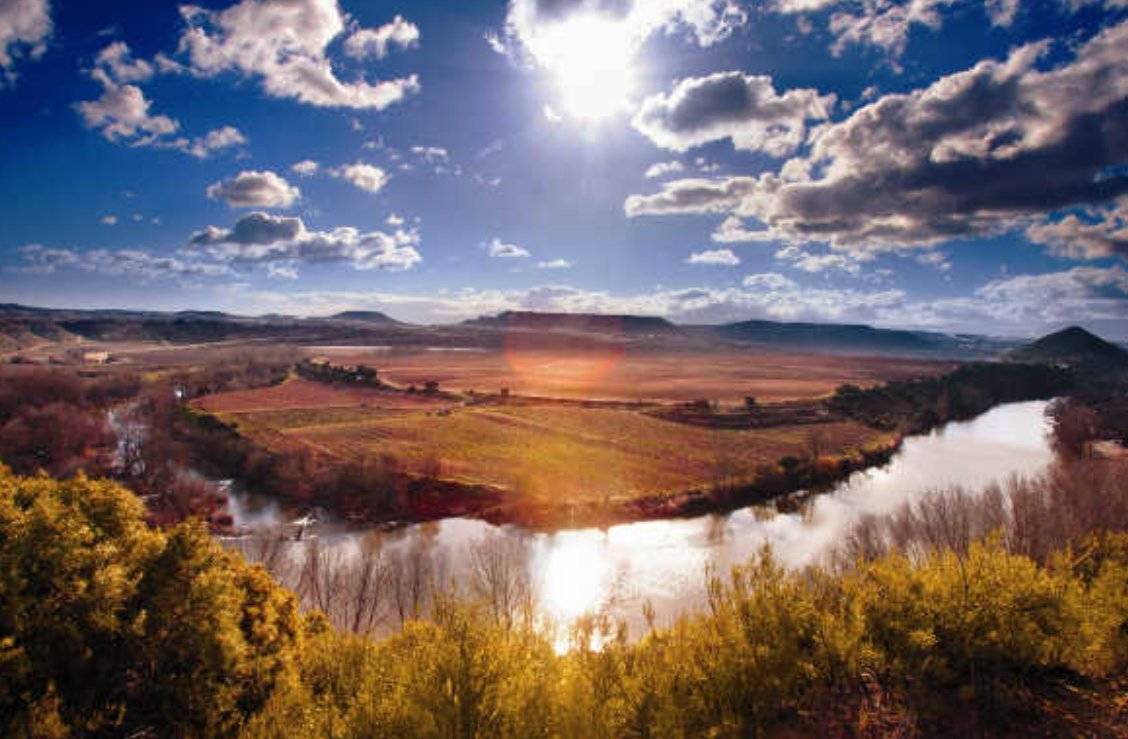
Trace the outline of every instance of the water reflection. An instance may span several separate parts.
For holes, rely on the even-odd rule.
[[[795,568],[818,562],[838,543],[851,525],[864,515],[887,513],[934,490],[956,485],[975,491],[1014,475],[1037,474],[1052,458],[1046,435],[1044,401],[1003,405],[970,422],[950,424],[928,435],[908,438],[903,448],[886,467],[856,474],[829,493],[814,497],[799,513],[775,514],[755,508],[691,519],[643,522],[596,529],[531,534],[513,527],[496,527],[477,520],[451,519],[380,534],[382,551],[392,557],[425,548],[443,582],[467,582],[473,578],[471,547],[486,536],[515,541],[524,558],[539,614],[564,630],[582,614],[601,610],[627,621],[636,635],[643,628],[642,603],[650,601],[660,624],[702,604],[705,568],[712,566],[721,571],[746,560],[768,543],[782,562]],[[362,538],[372,533],[324,520],[313,527],[318,548],[336,548],[354,557]],[[253,507],[248,496],[232,495],[232,513],[238,525],[254,528],[280,524],[287,514],[277,506]],[[299,553],[309,542],[290,545]]]

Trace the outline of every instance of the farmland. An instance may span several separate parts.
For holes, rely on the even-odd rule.
[[[866,447],[884,437],[870,429],[847,420],[752,429],[720,430],[662,420],[643,408],[608,405],[589,407],[582,404],[518,399],[471,402],[363,388],[344,388],[303,380],[291,380],[278,386],[217,394],[196,401],[197,408],[211,412],[253,440],[277,452],[302,446],[340,460],[358,461],[391,454],[408,473],[501,488],[522,502],[547,505],[564,502],[597,503],[749,482],[757,473],[757,467],[790,456],[810,455],[812,440],[817,439],[819,453],[835,455]]]
[[[725,402],[739,402],[748,394],[764,401],[813,398],[829,394],[842,382],[867,386],[887,381],[940,373],[953,367],[951,362],[884,357],[753,351],[670,352],[611,349],[601,351],[517,350],[508,352],[431,350],[394,351],[339,347],[317,347],[315,351],[340,363],[373,365],[380,369],[382,379],[405,386],[435,380],[445,389],[494,393],[504,387],[518,394],[572,398],[685,401],[703,398]]]

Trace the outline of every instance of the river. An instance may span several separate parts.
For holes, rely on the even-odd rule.
[[[909,437],[888,465],[856,473],[827,493],[812,497],[798,513],[778,513],[770,508],[748,508],[725,514],[617,525],[606,528],[531,533],[513,526],[496,526],[474,519],[451,519],[385,532],[324,520],[308,526],[301,542],[290,543],[292,553],[302,551],[313,540],[346,556],[376,536],[388,550],[424,544],[442,557],[444,575],[458,580],[469,546],[485,537],[504,537],[521,547],[540,612],[557,624],[569,625],[578,615],[606,607],[611,614],[626,620],[635,632],[642,623],[642,603],[650,601],[660,624],[702,604],[706,568],[723,570],[754,555],[764,544],[770,544],[777,557],[788,566],[800,567],[822,561],[855,521],[866,515],[887,513],[934,490],[958,485],[972,492],[1010,477],[1038,474],[1052,461],[1043,400],[1001,405],[970,421],[950,423],[928,434]],[[252,530],[275,529],[296,517],[274,503],[232,490],[230,510],[237,526]]]

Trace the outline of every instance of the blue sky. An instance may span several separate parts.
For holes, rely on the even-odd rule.
[[[1054,1],[836,0],[514,0],[502,2],[396,4],[353,0],[217,0],[198,4],[6,0],[0,3],[0,113],[4,151],[0,172],[0,300],[47,306],[226,310],[241,313],[325,314],[348,308],[379,309],[406,321],[447,322],[508,309],[634,312],[698,323],[759,318],[842,321],[1026,336],[1078,321],[1116,338],[1128,338],[1128,8],[1124,0]]]

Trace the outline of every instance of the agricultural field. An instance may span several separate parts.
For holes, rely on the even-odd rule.
[[[511,351],[447,350],[395,351],[357,347],[317,347],[315,352],[337,363],[377,366],[382,379],[403,386],[422,384],[435,379],[443,389],[495,393],[504,387],[516,394],[569,398],[681,401],[703,398],[737,404],[748,394],[767,402],[818,397],[831,393],[842,382],[868,386],[887,381],[943,373],[954,366],[949,362],[896,358],[743,351],[693,352],[534,350]]]
[[[482,483],[504,487],[533,502],[613,500],[746,481],[754,475],[756,466],[789,455],[806,456],[815,433],[823,454],[859,448],[881,437],[862,425],[846,421],[745,430],[719,430],[666,421],[638,410],[553,403],[463,405],[459,402],[371,390],[341,389],[304,381],[291,381],[275,387],[219,394],[198,400],[197,406],[235,424],[240,432],[277,451],[303,445],[346,461],[391,454],[409,471],[430,474],[467,483]]]

